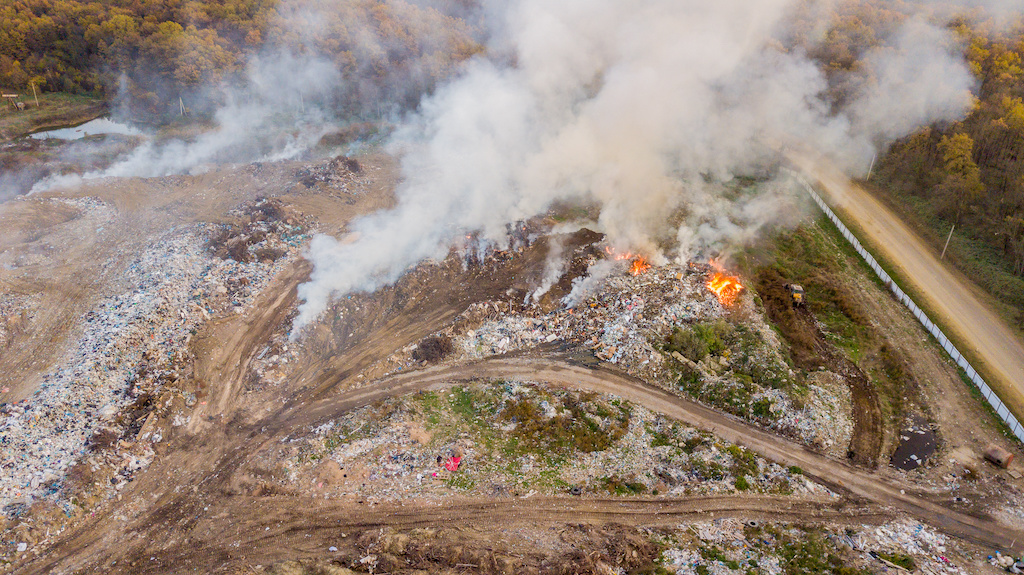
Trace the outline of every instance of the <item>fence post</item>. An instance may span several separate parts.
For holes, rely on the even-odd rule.
[[[942,348],[965,373],[982,394],[1000,419],[1006,423],[1012,433],[1024,443],[1024,427],[967,360],[955,345],[913,300],[910,295],[903,291],[889,275],[885,272],[877,261],[866,249],[803,177],[796,173],[792,172],[814,201],[879,278],[887,285],[896,296],[911,312],[928,332],[938,340]]]

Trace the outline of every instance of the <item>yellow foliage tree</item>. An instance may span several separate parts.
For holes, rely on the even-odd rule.
[[[955,214],[955,222],[959,223],[962,216],[969,206],[980,199],[984,188],[980,176],[980,170],[973,158],[974,141],[968,134],[959,133],[952,136],[943,136],[938,145],[943,161],[944,178],[939,187],[949,206]]]
[[[1002,111],[1002,119],[1006,126],[1017,131],[1024,133],[1024,101],[1020,98],[1004,97],[1001,103]]]

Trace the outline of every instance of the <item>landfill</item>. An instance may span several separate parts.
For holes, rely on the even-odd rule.
[[[530,382],[506,381],[402,398],[394,398],[347,413],[287,441],[293,452],[282,475],[281,488],[305,487],[332,498],[357,498],[371,502],[409,499],[438,501],[456,492],[513,496],[586,492],[672,496],[737,492],[738,474],[743,474],[751,492],[791,494],[795,496],[831,500],[838,495],[795,472],[702,432],[611,396],[588,396],[579,392],[549,389]],[[543,421],[567,415],[568,406],[585,406],[573,417],[589,419],[601,428],[612,429],[628,416],[628,423],[606,448],[589,451],[574,448],[567,452],[526,444],[525,438],[503,446],[503,439],[514,435],[520,423],[505,416],[524,402],[535,406]],[[277,451],[252,455],[256,466],[273,467]],[[475,397],[471,418],[459,408]]]
[[[172,389],[180,374],[174,368],[198,327],[215,314],[243,312],[266,283],[285,265],[286,257],[273,261],[254,259],[247,263],[215,257],[208,248],[209,238],[218,231],[217,226],[203,224],[168,230],[132,261],[123,275],[122,290],[103,298],[79,320],[80,332],[63,357],[42,378],[42,383],[32,397],[0,408],[0,510],[14,516],[38,499],[47,498],[66,508],[70,504],[61,489],[68,469],[80,460],[94,468],[102,464],[113,465],[118,478],[110,487],[115,491],[152,460],[152,444],[163,438],[150,427],[141,439],[130,433],[134,421],[122,422],[118,416],[142,393],[158,393],[165,387]],[[263,223],[264,228],[278,226],[281,233],[269,234],[248,248],[254,252],[270,247],[282,250],[282,255],[296,258],[303,238],[301,227]],[[90,455],[88,447],[104,436],[110,440],[112,451],[102,455]],[[64,200],[53,201],[74,202],[101,214],[105,205],[96,199]],[[8,298],[1,305],[18,306]]]
[[[792,385],[776,387],[736,375],[741,367],[754,363],[775,379],[791,383],[796,377],[782,357],[784,346],[750,296],[742,297],[731,306],[723,305],[706,286],[706,274],[701,266],[673,264],[654,266],[636,275],[629,273],[629,261],[620,261],[618,271],[578,302],[565,301],[546,312],[528,296],[521,308],[498,300],[474,303],[453,322],[453,326],[440,333],[452,337],[458,352],[448,361],[459,362],[547,346],[583,348],[598,360],[613,364],[636,377],[726,410],[833,455],[844,457],[853,431],[850,391],[843,377],[827,372],[811,374],[798,402]],[[715,321],[738,315],[756,345],[747,350],[726,350],[719,356],[710,356],[694,364],[678,355],[670,356],[661,351],[661,344],[674,328]],[[681,389],[672,364],[677,361],[685,362],[701,373],[700,389]],[[386,359],[380,371],[384,376],[416,365],[411,346]],[[750,397],[741,405],[720,405],[709,399],[713,396],[727,396],[731,388],[742,388]],[[752,418],[752,406],[760,402],[767,403],[769,414]]]

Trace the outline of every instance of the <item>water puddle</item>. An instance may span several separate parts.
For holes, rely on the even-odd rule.
[[[896,468],[902,470],[912,470],[918,467],[935,452],[936,448],[935,434],[926,419],[919,415],[913,415],[900,432],[900,444],[892,456],[890,462]]]
[[[112,134],[133,136],[142,134],[141,130],[130,125],[105,118],[98,118],[80,125],[37,132],[29,136],[34,139],[48,139],[52,138],[66,140],[77,140],[91,135]]]

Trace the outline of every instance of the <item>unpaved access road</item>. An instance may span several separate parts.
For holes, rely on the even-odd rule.
[[[791,153],[788,158],[794,165],[820,183],[826,192],[830,204],[851,219],[868,237],[863,239],[884,253],[878,255],[890,262],[898,276],[923,298],[918,304],[939,314],[938,321],[952,338],[966,343],[967,348],[960,351],[972,358],[972,363],[1019,419],[1024,418],[1024,345],[1014,331],[983,302],[984,294],[940,262],[937,254],[888,208],[825,161]]]
[[[807,475],[837,490],[874,503],[897,508],[954,536],[998,549],[1008,549],[1020,542],[1024,545],[1024,533],[999,524],[988,518],[960,513],[937,503],[926,493],[915,493],[911,485],[899,486],[891,478],[868,472],[829,458],[784,438],[762,430],[742,420],[716,411],[653,386],[609,367],[590,368],[546,358],[536,359],[525,357],[492,359],[454,367],[440,367],[393,376],[362,390],[357,390],[314,404],[298,418],[311,425],[344,411],[370,403],[380,398],[426,389],[443,387],[455,381],[478,379],[513,379],[533,381],[580,390],[612,394],[664,415],[710,431],[720,438],[746,447],[781,464],[800,467]]]
[[[296,401],[247,429],[219,432],[213,427],[176,449],[137,482],[142,491],[125,492],[125,499],[63,536],[49,552],[22,566],[20,573],[117,572],[143,573],[226,572],[233,566],[277,561],[319,553],[344,533],[388,526],[400,528],[457,524],[488,530],[516,525],[591,524],[670,525],[701,516],[730,516],[767,519],[879,523],[899,510],[953,535],[991,549],[1024,548],[1024,533],[983,516],[957,512],[937,502],[941,497],[919,492],[890,478],[827,458],[797,444],[606,367],[588,368],[551,357],[497,357],[463,365],[439,366],[386,378],[330,397]],[[838,491],[842,497],[830,502],[756,496],[602,499],[564,497],[476,500],[456,497],[442,504],[414,503],[368,506],[285,493],[251,494],[234,486],[249,454],[288,435],[305,433],[308,427],[386,398],[478,379],[515,379],[615,395],[688,424],[713,431],[717,436],[745,446],[779,463],[800,466],[806,474]],[[168,479],[184,475],[193,489],[171,488]]]

